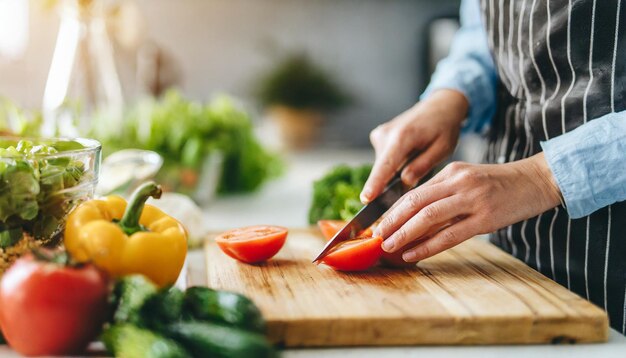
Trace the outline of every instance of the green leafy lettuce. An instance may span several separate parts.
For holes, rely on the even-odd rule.
[[[92,135],[101,141],[108,152],[126,148],[136,148],[156,151],[164,157],[164,166],[159,179],[167,183],[174,181],[174,189],[185,192],[184,183],[175,183],[181,177],[181,169],[190,169],[196,173],[200,172],[205,159],[212,153],[218,151],[223,157],[222,175],[218,190],[222,193],[247,192],[257,189],[267,180],[282,173],[282,161],[274,154],[266,150],[254,136],[251,118],[228,97],[220,97],[208,103],[193,101],[183,98],[177,91],[169,91],[162,98],[157,100],[150,98],[139,102],[127,111],[121,128],[111,128],[108,118],[96,118]]]
[[[76,202],[85,198],[90,189],[79,184],[93,179],[93,175],[87,175],[83,162],[74,160],[67,156],[57,156],[53,155],[65,151],[84,148],[79,142],[67,141],[54,143],[7,140],[0,140],[0,247],[5,248],[14,245],[26,233],[38,240],[48,241],[53,240],[60,232],[65,215]]]
[[[340,165],[333,168],[320,179],[314,182],[313,187],[313,197],[311,206],[309,210],[309,222],[313,224],[320,220],[350,220],[363,206],[359,199],[359,195],[371,171],[372,167],[369,163],[358,167],[352,167],[345,165]]]

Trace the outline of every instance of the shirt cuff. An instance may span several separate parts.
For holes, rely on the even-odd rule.
[[[567,210],[571,218],[576,219],[589,215],[597,210],[619,201],[626,200],[626,113],[620,112],[607,115],[586,123],[572,131],[541,143],[546,160],[554,176],[563,196]]]

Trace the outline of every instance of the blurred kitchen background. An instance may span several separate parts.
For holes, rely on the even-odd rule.
[[[131,102],[140,95],[162,91],[163,87],[174,86],[190,99],[205,100],[219,93],[226,93],[240,100],[259,122],[263,115],[261,105],[255,95],[259,79],[279,65],[281,60],[301,54],[327,75],[346,97],[336,110],[328,111],[322,127],[321,144],[337,146],[368,146],[368,132],[377,125],[393,117],[414,103],[427,83],[433,60],[444,54],[457,24],[454,18],[458,12],[458,0],[153,0],[119,1],[97,0],[116,8],[106,15],[118,73],[125,103]],[[30,108],[41,106],[57,38],[62,11],[48,0],[0,0],[0,94]]]
[[[0,132],[26,136],[94,137],[103,143],[105,157],[97,194],[127,193],[141,181],[154,177],[172,192],[186,194],[209,211],[195,220],[218,228],[230,213],[235,217],[242,205],[264,207],[270,202],[286,202],[285,222],[301,226],[311,194],[311,182],[338,163],[361,164],[374,161],[368,135],[371,130],[416,103],[439,59],[446,55],[458,24],[458,0],[0,0]],[[480,137],[465,138],[455,155],[459,160],[479,161],[483,154]],[[185,217],[195,205],[187,196],[173,198],[169,206]],[[254,196],[227,196],[255,192]]]

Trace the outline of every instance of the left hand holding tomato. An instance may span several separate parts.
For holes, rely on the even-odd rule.
[[[107,305],[108,283],[106,275],[94,266],[89,264],[76,267],[70,267],[57,263],[38,260],[31,254],[17,260],[4,274],[0,283],[0,324],[3,333],[10,346],[22,355],[63,355],[81,353],[92,340],[98,335],[107,316]]]
[[[402,257],[405,261],[413,262],[427,258],[454,246],[478,234],[485,234],[540,214],[560,204],[560,191],[544,158],[543,152],[530,158],[506,164],[486,165],[475,165],[457,162],[448,165],[432,179],[406,194],[386,215],[385,219],[378,225],[375,235],[384,237],[383,249],[390,253],[401,251],[404,247],[413,243],[414,247],[405,251]]]

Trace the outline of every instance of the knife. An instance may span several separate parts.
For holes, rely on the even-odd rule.
[[[367,228],[373,224],[386,212],[407,192],[411,189],[404,184],[401,179],[401,174],[406,165],[414,160],[420,153],[415,151],[408,158],[390,181],[381,194],[372,201],[364,206],[340,231],[336,233],[330,241],[329,240],[320,253],[312,262],[315,263],[322,259],[326,254],[339,244],[345,241],[352,239],[358,232]],[[420,183],[431,177],[433,173],[430,173],[420,181]]]

